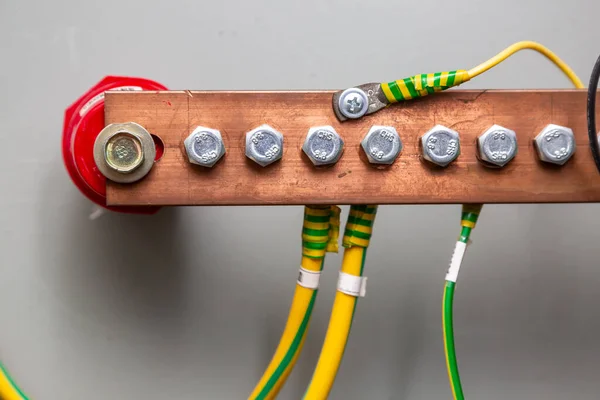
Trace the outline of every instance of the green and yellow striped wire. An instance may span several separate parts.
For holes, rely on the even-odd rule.
[[[466,70],[458,70],[454,71],[425,74],[421,74],[403,79],[381,84],[381,88],[387,99],[390,103],[394,103],[417,98],[445,90],[452,87],[457,86],[469,80],[470,78]]]
[[[274,399],[280,391],[292,370],[303,346],[318,291],[297,283],[294,296],[286,325],[279,344],[271,361],[249,398],[255,400]],[[302,236],[302,268],[307,271],[319,273],[322,269],[326,252],[337,252],[338,248],[340,209],[335,206],[331,207],[305,206]]]
[[[328,328],[319,359],[311,381],[303,400],[325,400],[329,395],[339,368],[346,346],[357,304],[357,297],[338,291],[336,294]],[[351,207],[342,243],[345,248],[342,264],[341,272],[359,277],[363,276],[366,257],[366,251],[371,238],[377,207],[373,205],[360,205]]]
[[[2,363],[0,361],[0,400],[27,400],[29,399],[25,394],[16,384]]]
[[[483,205],[479,204],[472,205],[463,205],[461,221],[461,231],[446,280],[442,305],[443,311],[443,332],[446,361],[449,380],[454,400],[464,400],[464,396],[459,373],[455,347],[453,327],[453,301],[456,279],[469,238],[472,230],[475,226]]]

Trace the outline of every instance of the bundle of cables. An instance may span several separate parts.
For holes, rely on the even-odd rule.
[[[291,372],[304,342],[315,302],[320,274],[326,251],[337,251],[339,224],[339,209],[335,207],[310,207],[306,206],[303,230],[303,254],[299,277],[286,326],[272,360],[249,399],[274,399]],[[311,382],[305,394],[304,400],[320,400],[328,397],[339,369],[350,331],[358,298],[363,295],[366,280],[363,276],[366,252],[370,239],[377,206],[352,206],[344,234],[343,245],[345,249],[336,295],[324,344]],[[461,70],[431,74],[423,74],[379,85],[387,101],[384,105],[425,96],[459,85],[489,70],[520,50],[531,49],[541,53],[562,70],[578,89],[584,85],[571,68],[546,47],[534,42],[525,41],[514,44],[489,60],[470,70]],[[453,322],[453,296],[458,272],[467,247],[471,230],[475,227],[482,205],[464,205],[461,221],[461,233],[446,278],[443,301],[443,323],[446,358],[451,389],[455,400],[464,399],[454,343]],[[596,164],[600,172],[600,152],[596,135],[595,116],[595,100],[600,72],[600,57],[594,68],[588,94],[588,127],[590,143]],[[0,400],[29,400],[13,381],[4,366],[0,363]]]
[[[288,319],[281,340],[269,365],[249,398],[253,400],[274,399],[279,392],[294,366],[305,338],[315,299],[326,251],[336,252],[339,232],[339,207],[323,208],[306,206],[302,233],[303,249],[302,263],[294,297]],[[366,280],[363,276],[367,248],[369,244],[377,206],[360,205],[351,207],[342,242],[345,249],[338,281],[338,287],[326,336],[318,363],[311,383],[305,395],[305,399],[325,399],[330,391],[339,368],[349,334],[358,298],[364,294]]]

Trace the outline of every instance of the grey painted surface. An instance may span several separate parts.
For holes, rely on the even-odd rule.
[[[341,88],[368,81],[395,79],[416,73],[471,67],[517,39],[536,39],[557,51],[586,82],[598,52],[598,1],[505,0],[492,3],[469,0],[456,4],[439,1],[245,1],[69,1],[33,2],[1,0],[0,5],[0,131],[4,153],[0,159],[0,358],[33,399],[242,399],[248,395],[271,356],[287,315],[299,261],[299,234],[303,208],[185,208],[165,210],[152,218],[108,214],[93,222],[88,221],[90,206],[70,182],[61,163],[60,142],[63,109],[107,73],[149,77],[177,89],[290,89]],[[457,343],[466,394],[469,399],[597,399],[600,392],[600,346],[596,343],[600,326],[599,222],[598,205],[486,206],[461,272],[456,301]],[[368,259],[369,295],[360,301],[348,348],[331,399],[449,399],[440,327],[440,307],[444,275],[458,231],[459,206],[381,207]],[[305,350],[280,399],[300,399],[311,376],[328,321],[340,257],[330,255]],[[569,82],[541,57],[530,53],[519,55],[465,88],[538,88],[569,87]]]

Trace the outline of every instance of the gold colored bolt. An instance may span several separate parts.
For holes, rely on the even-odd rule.
[[[107,125],[98,135],[94,144],[93,154],[96,165],[102,175],[113,182],[122,183],[130,183],[138,181],[147,175],[153,167],[156,155],[156,149],[154,140],[148,131],[139,124],[132,122],[116,123]]]
[[[105,146],[104,157],[108,166],[117,172],[124,173],[129,173],[137,169],[144,162],[144,154],[141,141],[134,135],[128,132],[120,131],[108,139]]]

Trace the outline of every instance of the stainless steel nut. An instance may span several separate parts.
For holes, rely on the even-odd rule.
[[[501,167],[505,165],[515,157],[518,151],[516,133],[511,130],[498,125],[493,125],[478,137],[478,147],[480,159],[487,162]]]
[[[207,127],[197,126],[189,136],[184,141],[185,150],[190,163],[209,168],[213,166],[222,158],[226,151],[222,137],[219,130],[208,128]]]
[[[403,146],[402,142],[395,128],[390,126],[372,126],[369,131],[362,140],[361,145],[367,156],[370,163],[373,164],[384,164],[388,165],[393,164],[396,159],[402,150]]]
[[[445,167],[457,158],[460,154],[460,140],[458,132],[441,125],[437,125],[421,136],[421,141],[424,159],[425,159],[441,167]]]
[[[245,155],[258,164],[264,167],[282,158],[283,152],[283,135],[273,128],[265,124],[247,132],[246,137]]]
[[[534,139],[540,160],[546,162],[561,165],[565,164],[572,156],[575,153],[576,147],[573,131],[569,128],[552,124],[548,124]]]
[[[343,148],[344,142],[332,126],[320,126],[318,127],[311,127],[309,130],[302,148],[311,161],[316,166],[321,166],[335,164],[340,158],[343,152]]]

